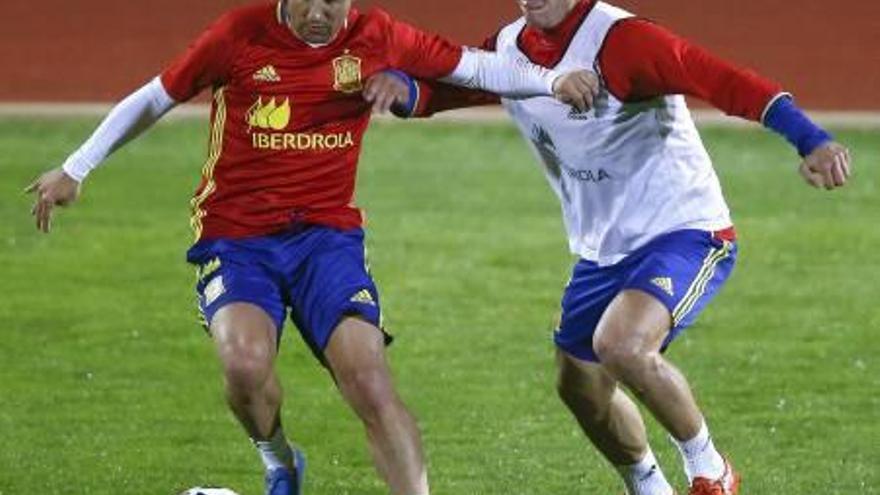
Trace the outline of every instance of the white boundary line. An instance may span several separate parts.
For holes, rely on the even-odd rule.
[[[105,115],[113,105],[105,103],[43,103],[39,102],[9,103],[0,102],[0,118],[53,118],[98,117]],[[809,111],[810,116],[823,126],[834,127],[880,129],[880,111]],[[458,123],[481,123],[510,122],[501,107],[493,106],[444,112],[430,119],[418,119],[417,122]],[[737,127],[754,125],[744,120],[726,116],[715,110],[698,109],[691,112],[699,125],[708,126]],[[187,104],[174,109],[167,118],[178,119],[207,118],[210,108],[205,104]],[[378,116],[378,121],[393,121],[398,120],[389,116]]]

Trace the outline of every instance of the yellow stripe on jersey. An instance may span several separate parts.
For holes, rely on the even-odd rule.
[[[689,287],[685,295],[675,308],[672,314],[674,326],[679,324],[692,309],[703,295],[709,282],[713,277],[718,263],[729,255],[731,248],[731,243],[724,240],[723,247],[716,249],[712,249],[704,260],[702,265],[694,280]]]
[[[217,187],[213,177],[215,167],[222,153],[226,115],[225,86],[215,90],[214,96],[215,114],[212,129],[208,159],[203,167],[202,174],[205,184],[201,192],[191,200],[192,215],[190,223],[197,241],[201,236],[203,227],[202,220],[206,213],[201,207],[207,198],[216,191]]]

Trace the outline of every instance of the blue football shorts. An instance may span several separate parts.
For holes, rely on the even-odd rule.
[[[287,313],[314,355],[323,360],[323,353],[334,330],[345,316],[356,316],[382,329],[378,290],[367,268],[363,229],[341,230],[320,226],[308,226],[300,230],[250,238],[204,240],[195,244],[187,253],[187,260],[197,266],[198,279],[196,289],[201,316],[206,329],[219,309],[230,303],[241,302],[253,304],[263,309],[274,322],[280,339]],[[386,344],[390,344],[392,338],[385,333]]]
[[[563,295],[560,323],[554,337],[557,346],[569,354],[586,361],[600,362],[593,348],[593,337],[601,317],[613,299],[624,290],[636,289],[652,295],[665,305],[672,317],[672,327],[661,347],[663,351],[686,328],[691,325],[728,278],[735,264],[737,249],[735,242],[720,239],[710,232],[698,230],[680,230],[660,236],[638,249],[616,264],[604,266],[582,259],[574,267],[572,277]]]

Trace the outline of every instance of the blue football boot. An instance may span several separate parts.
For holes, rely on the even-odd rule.
[[[304,455],[298,449],[294,449],[294,459],[295,469],[292,474],[287,468],[278,468],[268,471],[266,475],[266,495],[301,495],[306,465],[306,461]]]

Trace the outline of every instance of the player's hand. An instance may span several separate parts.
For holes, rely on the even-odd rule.
[[[372,105],[373,112],[381,114],[387,113],[395,103],[406,105],[409,100],[409,87],[401,78],[387,72],[382,71],[375,74],[367,80],[363,94],[364,99]]]
[[[814,187],[829,190],[844,186],[851,174],[851,158],[849,150],[838,142],[829,142],[816,149],[804,159],[799,168],[800,173],[808,183]]]
[[[561,102],[572,105],[581,112],[586,112],[592,108],[594,100],[598,93],[600,86],[598,76],[593,72],[586,70],[578,70],[563,74],[556,79],[553,84],[553,88],[554,96]]]
[[[66,206],[72,203],[78,198],[80,191],[80,183],[69,176],[59,167],[45,173],[25,189],[25,193],[34,193],[37,197],[31,213],[35,217],[37,228],[46,234],[50,231],[52,211],[55,206]]]

